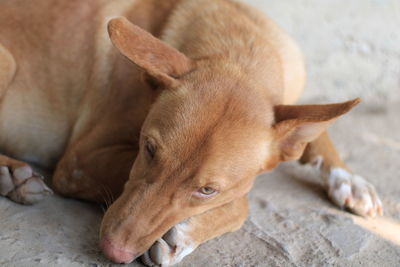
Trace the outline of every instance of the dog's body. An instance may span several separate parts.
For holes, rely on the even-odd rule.
[[[10,0],[3,0],[0,4],[0,150],[11,157],[29,161],[51,168],[56,166],[53,182],[56,191],[68,196],[99,202],[106,201],[104,195],[120,196],[107,213],[102,224],[101,245],[106,255],[115,262],[129,262],[154,244],[144,257],[146,263],[171,264],[178,262],[202,242],[239,227],[247,216],[246,196],[257,173],[271,169],[281,161],[301,158],[302,162],[314,162],[318,157],[322,174],[327,180],[327,189],[332,199],[340,206],[345,206],[362,215],[381,213],[381,204],[372,187],[361,178],[350,174],[338,156],[324,131],[328,125],[351,108],[357,101],[322,106],[286,106],[295,102],[303,90],[305,75],[301,53],[295,44],[274,24],[260,13],[242,4],[226,0],[200,0],[64,1],[37,0],[33,3]],[[34,203],[49,190],[25,163],[0,155],[0,193],[20,203]],[[123,19],[115,19],[108,25],[111,39],[120,52],[113,46],[107,33],[107,23],[114,16],[125,16],[140,29]],[[188,200],[188,191],[195,183],[199,188]],[[164,40],[158,40],[139,28],[141,28]],[[157,215],[161,218],[159,223],[154,222]],[[221,177],[212,181],[206,177]]]

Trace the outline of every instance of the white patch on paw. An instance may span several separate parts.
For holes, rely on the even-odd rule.
[[[167,266],[176,264],[182,260],[186,256],[193,252],[197,245],[191,238],[189,234],[191,229],[189,224],[185,223],[182,223],[175,226],[171,229],[161,238],[154,243],[150,249],[143,254],[142,259],[143,263],[149,266]]]
[[[340,168],[333,168],[328,177],[328,194],[334,203],[340,207],[349,209],[356,214],[364,216],[371,216],[382,215],[382,204],[376,192],[374,187],[360,176],[349,173],[347,170]]]
[[[27,165],[25,165],[15,169],[12,173],[9,167],[5,166],[0,166],[0,195],[5,196],[18,203],[25,204],[32,204],[37,202],[43,199],[46,195],[52,194],[52,190],[46,186],[43,180],[43,177],[33,172],[32,168]]]

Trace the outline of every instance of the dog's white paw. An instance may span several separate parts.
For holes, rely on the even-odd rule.
[[[332,201],[340,207],[343,208],[347,208],[356,214],[364,216],[374,216],[383,214],[382,204],[373,185],[369,183],[360,176],[352,174],[341,168],[332,169],[328,178],[328,194]]]
[[[161,238],[154,243],[149,250],[144,253],[141,258],[142,262],[148,266],[166,266],[173,265],[179,262],[186,256],[192,252],[197,247],[196,242],[193,241],[189,234],[190,226],[186,223],[182,223],[177,225],[172,228]]]
[[[37,202],[43,199],[47,194],[52,194],[52,190],[46,186],[43,180],[43,177],[35,173],[30,166],[24,164],[23,166],[16,168],[12,171],[8,166],[0,166],[0,195],[9,197],[12,200],[18,203],[25,204],[32,204]]]

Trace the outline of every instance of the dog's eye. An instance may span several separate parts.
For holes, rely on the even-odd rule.
[[[146,152],[150,159],[153,159],[155,157],[156,149],[155,145],[148,140],[147,140],[145,144],[145,148]]]
[[[219,193],[217,189],[215,189],[212,187],[208,186],[204,186],[195,191],[195,192],[192,194],[198,198],[202,199],[206,199],[214,196]]]
[[[200,188],[199,192],[204,195],[209,196],[217,192],[216,191],[216,190],[210,187],[203,187],[201,188]]]

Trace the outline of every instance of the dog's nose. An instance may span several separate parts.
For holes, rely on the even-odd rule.
[[[104,237],[100,242],[100,246],[105,256],[111,260],[116,263],[130,263],[136,258],[137,254],[131,251],[121,248],[117,247],[106,237]]]

